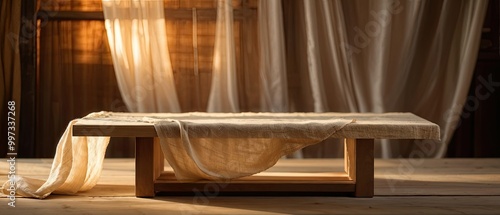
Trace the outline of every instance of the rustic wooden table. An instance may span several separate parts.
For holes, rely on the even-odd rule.
[[[212,138],[210,131],[216,129],[229,137],[248,138],[256,137],[250,131],[255,131],[267,138],[272,138],[274,132],[283,132],[269,129],[274,127],[254,126],[249,129],[243,125],[227,120],[234,119],[240,121],[258,119],[282,125],[290,125],[292,120],[300,119],[310,121],[314,124],[319,124],[323,127],[329,124],[320,123],[326,119],[343,119],[354,122],[346,125],[340,130],[332,134],[329,138],[340,138],[345,140],[344,168],[334,172],[328,172],[305,175],[290,174],[272,175],[261,175],[242,178],[226,183],[218,183],[218,190],[231,193],[248,192],[273,192],[277,193],[290,192],[321,192],[325,194],[341,194],[359,197],[373,197],[374,191],[374,139],[439,139],[439,126],[411,113],[266,113],[220,114],[200,113],[166,114],[136,113],[106,113],[105,116],[87,117],[78,121],[73,127],[73,136],[95,136],[128,137],[136,138],[136,197],[154,197],[157,192],[190,192],[203,189],[215,183],[210,181],[199,181],[192,183],[181,183],[177,181],[172,173],[163,171],[164,160],[156,130],[153,124],[141,122],[144,117],[153,117],[158,118],[196,121],[200,118],[205,120],[189,126],[206,130],[201,137]],[[179,125],[172,121],[168,136],[173,137],[179,136]],[[299,124],[294,129],[306,130],[313,129],[309,124]],[[240,130],[249,131],[236,133],[232,132],[235,126]],[[213,121],[224,122],[220,124],[214,124]],[[205,119],[211,119],[208,124]]]

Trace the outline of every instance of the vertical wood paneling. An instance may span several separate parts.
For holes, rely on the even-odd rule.
[[[21,63],[21,101],[15,101],[23,105],[17,107],[20,115],[17,119],[20,124],[19,126],[18,153],[18,157],[33,157],[35,154],[34,140],[35,142],[35,129],[34,124],[36,116],[35,110],[36,102],[36,60],[37,55],[36,50],[36,23],[26,22],[21,22],[21,29],[23,29],[30,34],[27,35],[23,34],[24,38],[26,42],[21,42],[19,45],[19,51]],[[34,20],[36,9],[35,1],[21,1],[21,20]],[[0,135],[3,139],[4,136]]]
[[[109,111],[126,111],[118,89],[103,23],[102,21],[53,21],[46,24],[40,31],[40,56],[38,80],[39,80],[37,102],[36,123],[35,157],[53,157],[55,148],[61,135],[70,120],[84,116],[91,112],[104,110]],[[133,146],[133,141],[125,138],[113,138],[107,150],[107,155],[113,157],[132,156],[134,151]]]

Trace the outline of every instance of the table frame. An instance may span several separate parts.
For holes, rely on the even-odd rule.
[[[182,192],[192,193],[203,192],[212,195],[220,192],[235,193],[270,193],[274,195],[282,193],[322,193],[327,195],[339,193],[357,197],[374,197],[374,139],[427,139],[440,140],[439,126],[411,113],[322,113],[308,114],[314,118],[334,118],[356,120],[356,123],[349,123],[328,138],[344,138],[345,150],[345,165],[344,172],[337,173],[319,174],[311,173],[307,176],[291,173],[277,176],[270,174],[258,174],[229,181],[208,181],[184,182],[178,181],[172,171],[164,171],[164,160],[157,133],[153,124],[139,120],[145,117],[154,117],[184,119],[194,119],[198,117],[205,117],[209,115],[202,113],[175,114],[136,113],[101,113],[79,120],[73,127],[73,136],[82,136],[132,137],[136,139],[136,197],[153,197],[159,192],[177,193]],[[294,113],[286,114],[281,112],[280,117],[302,117],[308,115]],[[226,117],[240,117],[233,114],[219,114],[215,116],[211,114],[208,116],[222,119]],[[171,138],[177,138],[180,132],[175,130],[179,125],[173,124]],[[275,117],[271,113],[259,113],[251,116],[266,117]]]
[[[228,182],[200,181],[194,182],[179,182],[170,174],[164,171],[164,158],[160,146],[158,137],[136,137],[136,170],[135,177],[137,197],[155,197],[157,192],[194,193],[203,191],[212,193],[225,192],[250,192],[254,193],[265,192],[291,192],[298,193],[302,192],[306,193],[345,194],[356,197],[373,197],[374,193],[374,139],[354,139],[348,138],[344,139],[344,148],[345,172],[328,178],[315,178],[312,176],[307,180],[299,180],[295,179],[287,180],[235,180]]]

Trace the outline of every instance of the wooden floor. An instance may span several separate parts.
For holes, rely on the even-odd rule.
[[[8,200],[0,197],[0,214],[172,214],[500,214],[500,159],[453,159],[375,160],[375,198],[303,196],[218,196],[216,190],[218,185],[214,184],[207,192],[201,190],[197,196],[162,196],[152,199],[134,198],[134,159],[106,159],[103,174],[98,184],[93,190],[71,196],[59,195],[52,195],[43,200],[23,198],[17,198],[15,209],[7,206]],[[343,169],[343,160],[338,159],[283,160],[269,171],[297,171],[310,172],[339,171]],[[42,179],[47,177],[51,164],[51,159],[21,159],[17,161],[17,174]],[[0,163],[0,181],[7,180],[7,164],[5,158]]]

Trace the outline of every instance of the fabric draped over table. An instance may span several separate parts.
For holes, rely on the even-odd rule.
[[[202,179],[217,180],[227,180],[251,175],[265,170],[271,167],[283,156],[309,145],[317,143],[331,136],[353,120],[339,118],[334,120],[322,117],[311,118],[303,114],[285,114],[249,113],[229,114],[209,113],[161,114],[148,117],[110,117],[113,113],[101,112],[92,114],[85,117],[100,120],[115,120],[127,122],[143,122],[154,123],[164,156],[172,167],[178,180],[189,181]],[[110,137],[72,137],[72,128],[77,120],[73,120],[69,124],[58,144],[49,177],[45,182],[41,180],[22,177],[14,178],[17,194],[27,197],[44,198],[52,193],[63,194],[71,194],[81,191],[89,190],[96,185],[100,175],[107,145]],[[10,181],[3,183],[2,193],[9,195]],[[231,126],[224,126],[221,122],[222,117]],[[282,122],[285,118],[287,123]]]
[[[17,194],[25,197],[44,198],[52,193],[59,194],[71,194],[76,192],[89,190],[96,185],[100,175],[106,149],[109,142],[109,137],[72,137],[72,126],[78,120],[72,120],[69,124],[66,130],[62,136],[57,146],[53,162],[48,179],[45,181],[37,179],[23,177],[16,175],[11,181],[7,181],[3,184],[2,193],[9,196],[11,182],[15,182]],[[88,117],[96,116],[92,114]]]
[[[271,167],[282,157],[307,146],[323,141],[352,121],[347,119],[313,119],[301,114],[285,115],[261,114],[246,113],[229,115],[225,114],[217,114],[195,113],[182,120],[172,119],[151,119],[160,138],[160,143],[165,157],[174,170],[177,180],[195,180],[202,179],[219,180],[230,179],[247,176],[263,171]],[[170,138],[178,129],[180,133],[180,138]],[[224,117],[223,123],[220,121]]]

